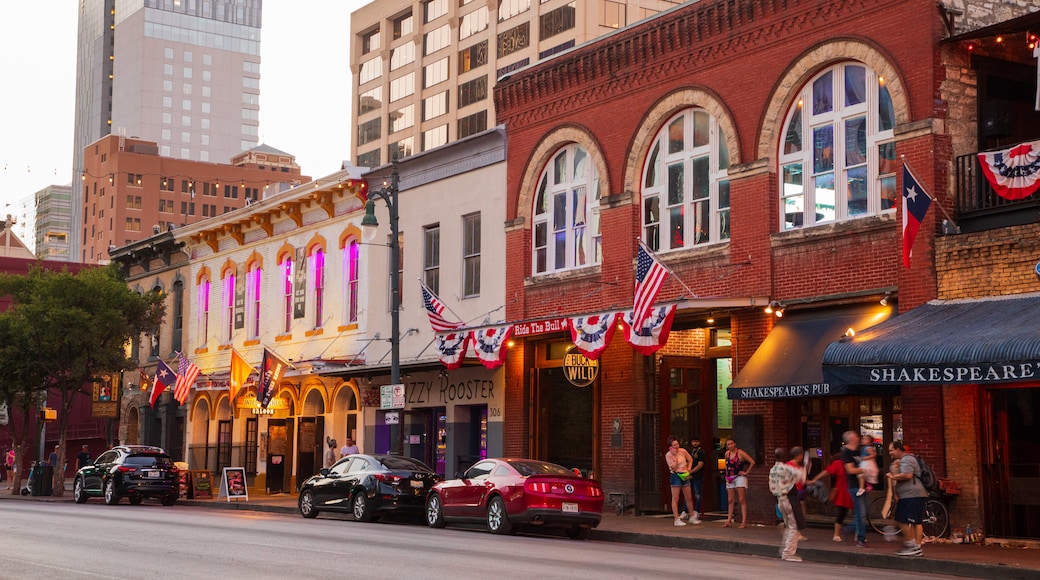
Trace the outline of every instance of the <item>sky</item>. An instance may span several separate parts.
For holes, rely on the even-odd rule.
[[[349,159],[351,95],[349,60],[349,14],[371,0],[264,0],[261,36],[260,141],[294,155],[304,174],[319,178],[339,170],[344,159]],[[70,184],[73,144],[78,0],[0,0],[0,77],[5,80],[0,96],[0,127],[0,207],[18,202],[51,184]]]

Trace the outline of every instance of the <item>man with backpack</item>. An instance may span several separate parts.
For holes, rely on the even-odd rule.
[[[901,529],[904,539],[904,548],[895,555],[917,557],[922,556],[923,526],[923,518],[928,492],[920,480],[921,468],[916,457],[906,451],[903,441],[897,440],[889,444],[889,452],[893,460],[890,471],[887,475],[889,485],[894,485],[895,494],[898,498],[894,516]]]

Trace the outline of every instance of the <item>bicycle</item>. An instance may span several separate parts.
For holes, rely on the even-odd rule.
[[[949,516],[946,497],[940,492],[930,493],[925,505],[923,521],[923,534],[927,542],[931,539],[946,537],[949,532]],[[867,517],[868,524],[878,533],[887,536],[891,536],[899,533],[899,526],[894,519],[895,505],[894,501],[887,518],[883,517],[881,513],[886,498],[882,496],[874,499],[868,506]]]

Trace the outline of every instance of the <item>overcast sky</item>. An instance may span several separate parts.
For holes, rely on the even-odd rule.
[[[338,171],[343,160],[349,158],[351,88],[349,66],[350,13],[371,0],[264,0],[261,49],[260,141],[295,155],[304,173],[317,178]],[[0,93],[0,113],[3,119],[0,140],[0,205],[12,204],[51,184],[68,184],[71,180],[78,0],[0,0],[0,78],[4,79],[4,89]]]

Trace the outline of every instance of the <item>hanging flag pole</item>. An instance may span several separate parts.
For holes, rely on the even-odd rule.
[[[439,299],[433,291],[420,279],[420,283],[423,302],[425,308],[432,328],[436,332],[443,332],[456,330],[465,326],[461,321],[451,321],[446,319],[443,315],[446,306]]]
[[[905,160],[906,156],[902,155],[900,156],[906,170],[909,171],[914,180],[919,186],[919,191],[923,193],[932,202],[936,202],[937,205],[947,221],[959,232],[959,228],[951,216],[943,206],[943,205],[922,186],[920,186],[922,182],[915,172]],[[905,180],[904,182],[904,189],[905,187]]]
[[[698,294],[687,285],[683,281],[671,268],[659,260],[656,262],[670,275],[678,282],[685,292],[679,298],[684,298],[688,295],[693,298],[700,298]],[[645,251],[657,257],[641,239],[637,238],[638,244],[643,247]]]
[[[921,225],[933,200],[910,169],[909,165],[904,160],[903,185],[902,197],[903,207],[902,224],[903,262],[905,267],[909,268],[913,245]]]

